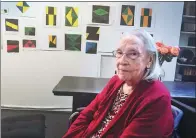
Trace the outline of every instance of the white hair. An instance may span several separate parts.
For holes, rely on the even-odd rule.
[[[136,36],[143,41],[144,45],[144,46],[146,49],[149,55],[153,55],[153,58],[151,66],[144,76],[143,80],[155,80],[159,78],[163,73],[163,72],[160,66],[159,62],[158,53],[154,39],[152,37],[147,31],[139,29],[136,29],[128,33],[124,33],[123,36],[127,37],[131,35],[135,35]]]

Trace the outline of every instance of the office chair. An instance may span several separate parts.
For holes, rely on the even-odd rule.
[[[172,138],[180,138],[179,134],[178,133],[178,127],[183,115],[183,111],[176,107],[172,105],[171,107],[173,116],[174,118],[174,129],[173,133]],[[85,107],[81,107],[76,109],[78,110],[72,114],[69,118],[69,126],[67,127],[70,127],[72,123],[76,120],[80,113]]]
[[[183,111],[178,108],[177,107],[172,105],[171,108],[172,108],[172,112],[174,119],[174,129],[173,133],[172,138],[180,138],[179,134],[178,133],[178,127],[183,115]]]
[[[70,127],[72,123],[76,120],[80,113],[85,107],[79,107],[81,108],[77,108],[76,111],[77,112],[72,113],[70,117],[69,116],[69,120],[68,129]]]

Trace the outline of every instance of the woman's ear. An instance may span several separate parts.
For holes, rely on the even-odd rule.
[[[150,55],[148,58],[147,68],[150,68],[154,59],[153,55]]]

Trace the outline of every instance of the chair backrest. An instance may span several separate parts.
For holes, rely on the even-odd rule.
[[[173,130],[172,138],[180,138],[179,134],[178,133],[178,127],[183,115],[183,111],[176,107],[172,105],[171,108],[172,108],[172,112],[174,119],[174,132]]]
[[[172,106],[172,112],[174,119],[174,129],[177,129],[181,120],[183,115],[183,111],[176,107],[172,105],[171,108]]]
[[[76,109],[76,112],[72,113],[70,117],[69,116],[69,120],[68,129],[70,127],[72,123],[76,120],[80,113],[85,107],[80,107]]]
[[[68,129],[71,125],[76,119],[79,115],[81,113],[77,112],[74,112],[74,114],[73,112],[69,118],[69,120]]]
[[[188,105],[183,102],[177,100],[173,98],[172,99],[172,105],[173,105],[178,108],[182,110],[183,112],[183,116],[178,127],[178,129],[179,133],[182,138],[196,138],[195,123],[193,122],[196,122],[196,110],[195,108]],[[191,99],[194,100],[195,100],[195,98]]]

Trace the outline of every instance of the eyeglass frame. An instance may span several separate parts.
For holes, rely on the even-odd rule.
[[[130,53],[126,53],[122,52],[122,55],[119,57],[117,57],[115,53],[117,53],[118,50],[113,50],[115,51],[112,51],[113,56],[117,58],[121,58],[124,54],[128,59],[134,60],[138,58],[141,54],[142,53],[136,52],[138,55],[136,58],[131,58],[126,55]]]

